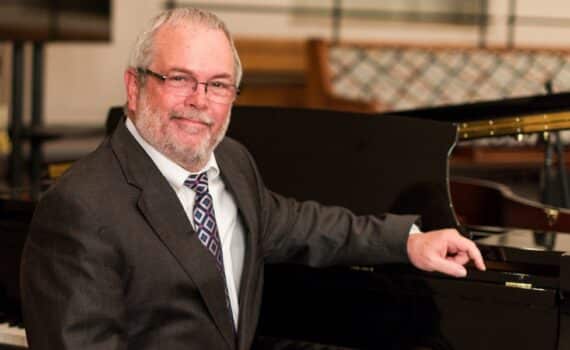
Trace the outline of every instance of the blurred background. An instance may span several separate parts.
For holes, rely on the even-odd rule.
[[[183,6],[194,6],[213,11],[227,23],[235,38],[245,69],[242,92],[236,104],[339,109],[375,114],[562,93],[570,90],[570,2],[563,0],[343,0],[211,0],[207,1],[117,0],[66,1],[62,0],[3,0],[0,6],[0,154],[4,160],[2,171],[7,187],[26,187],[46,175],[46,165],[74,160],[95,147],[103,136],[109,108],[124,104],[123,72],[136,35],[146,22],[162,9]],[[514,186],[516,192],[540,201],[544,196],[540,183],[545,181],[545,156],[552,134],[518,134],[507,137],[460,141],[452,162],[451,175],[474,175]],[[554,156],[554,161],[566,165],[566,158]],[[565,135],[557,134],[565,152]],[[552,171],[559,178],[563,169],[559,167]],[[482,114],[476,119],[485,120],[494,117]],[[449,117],[449,122],[457,122],[458,118]],[[552,202],[561,205],[562,198]]]
[[[403,44],[489,46],[514,47],[552,47],[567,48],[570,43],[570,3],[563,0],[476,0],[472,1],[446,0],[343,1],[331,0],[223,0],[195,1],[133,0],[109,1],[90,1],[99,5],[108,19],[90,24],[103,34],[100,41],[73,40],[62,37],[49,38],[45,46],[44,71],[44,119],[46,123],[82,123],[95,125],[103,122],[109,106],[123,103],[124,99],[122,77],[129,51],[138,32],[146,22],[160,10],[170,6],[197,6],[213,11],[226,21],[238,42],[246,70],[243,103],[281,103],[303,105],[303,91],[280,93],[270,96],[249,97],[246,93],[248,85],[277,82],[303,87],[306,64],[304,47],[309,38],[321,38],[329,40],[362,40]],[[30,13],[36,3],[63,3],[63,1],[39,1],[3,0],[0,9],[0,24],[29,22],[30,26],[37,22],[37,17]],[[0,49],[1,65],[0,94],[2,121],[5,125],[9,110],[11,55],[12,41],[8,34],[0,34],[3,43]],[[70,32],[83,25],[83,21],[68,23]],[[110,11],[105,14],[107,5]],[[70,12],[69,17],[77,16]]]

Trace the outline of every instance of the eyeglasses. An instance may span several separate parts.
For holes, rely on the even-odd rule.
[[[198,85],[204,85],[204,92],[209,101],[217,103],[221,103],[225,104],[232,103],[240,92],[239,88],[230,84],[218,81],[199,82],[193,75],[182,73],[175,73],[171,75],[163,75],[149,69],[141,68],[137,68],[137,72],[140,74],[145,74],[153,77],[163,82],[164,86],[171,90],[175,94],[183,97],[187,97],[196,93]]]

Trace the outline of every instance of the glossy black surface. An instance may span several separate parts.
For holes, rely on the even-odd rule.
[[[479,102],[456,105],[452,105],[410,110],[405,110],[386,113],[392,115],[413,117],[448,122],[455,122],[478,121],[506,117],[566,111],[570,110],[570,92],[545,95],[540,95],[506,99],[494,101]]]
[[[374,117],[369,115],[320,110],[271,108],[265,107],[238,107],[233,108],[232,119],[228,134],[243,143],[251,152],[268,187],[276,192],[302,200],[313,199],[328,205],[341,205],[361,214],[379,214],[389,211],[396,213],[417,213],[423,216],[422,226],[427,229],[458,226],[449,202],[447,156],[456,141],[456,129],[452,124],[433,121],[390,116]]]
[[[295,339],[362,349],[570,349],[568,295],[569,291],[570,262],[566,256],[568,237],[563,234],[510,231],[503,228],[475,228],[459,227],[465,234],[478,240],[488,267],[484,273],[470,268],[468,278],[459,279],[421,272],[407,265],[394,265],[317,270],[299,266],[277,265],[267,267],[264,299],[259,334],[276,338]],[[455,225],[448,191],[448,155],[455,143],[455,130],[452,124],[390,116],[367,116],[324,111],[282,110],[263,108],[242,108],[234,111],[230,133],[248,146],[257,161],[268,187],[300,199],[308,198],[348,207],[359,213],[379,213],[385,211],[422,214],[425,230]],[[551,101],[550,108],[566,102],[557,97],[538,99],[538,107]],[[532,102],[527,99],[515,101],[522,106]]]
[[[342,268],[323,271],[318,271],[295,266],[271,266],[267,271],[266,291],[259,333],[279,337],[310,340],[321,343],[330,343],[362,349],[404,349],[422,346],[433,349],[558,349],[559,316],[560,302],[557,289],[543,288],[526,289],[507,287],[503,284],[466,279],[453,279],[440,276],[419,273],[406,266],[385,266],[372,270],[356,271]]]

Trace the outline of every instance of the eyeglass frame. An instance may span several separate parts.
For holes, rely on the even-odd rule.
[[[168,81],[172,81],[174,77],[170,77],[166,75],[159,73],[147,68],[137,67],[136,70],[138,74],[143,74],[148,75],[157,79],[164,83]],[[198,85],[204,85],[204,92],[206,97],[211,96],[215,96],[219,97],[219,95],[208,95],[208,87],[215,83],[211,81],[200,82],[197,78],[190,74],[187,74],[189,78],[195,81],[195,86],[190,89],[193,93],[186,95],[189,96],[195,94],[198,90]],[[231,100],[227,101],[227,103],[233,103],[241,91],[239,87],[231,84],[221,83],[236,90]],[[211,100],[209,97],[208,100],[218,103],[226,103],[226,102]]]

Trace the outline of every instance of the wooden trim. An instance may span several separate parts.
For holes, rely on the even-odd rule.
[[[307,67],[306,56],[307,44],[305,40],[291,39],[276,39],[240,37],[235,39],[235,45],[239,53],[243,66],[245,72],[263,73],[272,72],[278,72],[282,74],[290,74],[303,75]]]
[[[235,44],[240,56],[243,65],[244,75],[241,86],[242,90],[240,95],[236,101],[236,105],[252,105],[302,107],[305,105],[305,76],[307,68],[306,53],[307,41],[296,39],[279,39],[240,37],[235,39]]]
[[[556,47],[558,46],[518,46],[514,48],[509,48],[504,46],[494,45],[490,45],[483,48],[471,45],[432,43],[419,42],[415,43],[411,42],[402,43],[396,42],[390,42],[354,40],[345,40],[336,44],[326,40],[327,47],[354,47],[367,49],[376,48],[391,48],[414,49],[423,49],[431,51],[445,51],[450,50],[473,51],[496,52],[506,53],[509,52],[536,52],[557,53],[570,54],[570,49],[566,46]]]
[[[307,106],[314,108],[321,108],[366,113],[373,113],[379,110],[378,105],[373,102],[358,100],[353,100],[340,97],[334,93],[332,87],[330,66],[328,62],[329,44],[321,39],[312,39],[308,41],[307,54],[307,58],[308,68],[306,76],[307,82]]]

